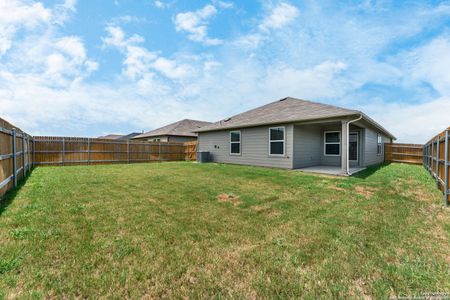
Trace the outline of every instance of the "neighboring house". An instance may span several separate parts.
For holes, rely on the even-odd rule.
[[[123,135],[117,134],[110,134],[108,135],[96,137],[99,139],[108,139],[112,140],[121,139],[119,138]]]
[[[308,171],[344,175],[350,175],[361,170],[370,165],[378,164],[384,162],[384,148],[383,143],[390,142],[396,138],[392,134],[362,112],[288,97],[254,109],[204,127],[198,130],[199,151],[210,152],[210,159],[214,162],[230,163],[291,169],[301,169]]]
[[[185,119],[165,126],[136,136],[132,139],[141,140],[157,142],[182,142],[197,141],[197,135],[196,131],[200,128],[207,125],[211,125],[213,123],[195,120]]]
[[[134,137],[143,133],[139,133],[136,132],[125,135],[117,134],[111,134],[104,136],[97,137],[100,139],[120,140],[129,140]]]

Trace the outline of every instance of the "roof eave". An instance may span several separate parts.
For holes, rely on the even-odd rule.
[[[197,137],[197,135],[193,134],[192,135],[184,134],[155,134],[153,135],[141,135],[133,137],[132,139],[148,138],[164,136],[169,136],[186,137]]]
[[[325,117],[321,118],[314,118],[295,120],[271,122],[266,122],[244,125],[236,126],[232,126],[220,128],[204,129],[200,129],[193,132],[199,133],[219,131],[224,130],[228,130],[240,128],[258,127],[260,126],[280,124],[303,122],[326,120],[338,117],[346,117],[360,115],[369,123],[387,135],[394,140],[397,138],[382,126],[362,112],[360,111],[354,111],[353,113],[339,114]]]
[[[194,132],[200,133],[204,132],[208,132],[225,130],[241,128],[257,127],[262,126],[280,124],[296,123],[313,121],[318,120],[323,120],[332,119],[338,117],[344,117],[358,115],[361,113],[357,111],[353,112],[355,113],[350,113],[331,115],[326,117],[318,118],[311,118],[292,120],[268,122],[255,123],[251,124],[237,126],[233,126],[218,128],[204,129],[200,129]]]

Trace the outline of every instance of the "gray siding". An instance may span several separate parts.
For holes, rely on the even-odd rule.
[[[334,166],[340,166],[341,164],[341,156],[326,156],[324,152],[324,135],[326,131],[337,131],[341,132],[342,127],[340,126],[342,125],[338,125],[334,126],[325,126],[321,127],[320,136],[320,143],[321,147],[320,152],[320,163],[321,165]],[[341,146],[341,150],[342,152],[342,148]],[[342,136],[341,139],[342,141]]]
[[[185,142],[196,141],[197,139],[196,137],[192,137],[176,136],[169,136],[165,135],[163,136],[159,136],[149,137],[138,139],[139,140],[148,141],[152,141],[155,139],[160,139],[160,142],[178,142],[180,143]]]
[[[374,130],[370,128],[365,128],[364,153],[364,159],[363,166],[368,166],[383,163],[384,161],[384,144],[382,147],[382,152],[381,154],[377,154],[377,131]],[[383,142],[387,142],[389,140],[387,137],[383,136]]]
[[[292,168],[293,132],[293,125],[278,125],[286,128],[285,156],[281,157],[269,155],[269,128],[278,126],[265,126],[249,128],[244,128],[240,129],[241,133],[241,155],[230,155],[229,130],[199,133],[199,151],[209,151],[214,162],[229,163],[248,165],[283,168]]]
[[[169,136],[168,139],[169,142],[185,142],[196,141],[197,139],[197,137],[191,137],[175,136]]]
[[[324,133],[327,131],[337,131],[341,132],[341,125],[296,125],[294,128],[294,156],[293,158],[294,168],[299,168],[317,165],[340,166],[341,164],[341,156],[326,156],[324,153]],[[363,150],[363,136],[364,132],[362,128],[350,125],[350,132],[359,132],[359,138],[358,161],[350,161],[350,166],[358,166],[363,160],[364,155]]]
[[[311,166],[320,165],[321,157],[321,139],[320,137],[321,131],[320,127],[316,126],[308,125],[303,126],[294,126],[293,153],[293,167],[296,168],[310,167]]]
[[[269,128],[278,126],[265,126],[240,129],[241,133],[241,155],[230,155],[229,130],[199,133],[199,151],[207,151],[211,153],[212,160],[215,162],[284,168],[302,168],[317,165],[340,166],[341,162],[341,156],[324,156],[324,131],[341,131],[341,125],[280,125],[286,127],[286,155],[282,157],[269,156]],[[382,163],[384,160],[384,146],[382,155],[377,155],[377,131],[371,127],[361,128],[359,123],[358,126],[350,125],[350,132],[359,132],[359,138],[358,161],[354,162],[350,160],[350,166],[368,166]],[[383,135],[383,142],[389,142],[388,138]]]

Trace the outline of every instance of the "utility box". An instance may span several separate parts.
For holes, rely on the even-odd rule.
[[[201,151],[197,152],[197,162],[200,163],[205,163],[210,161],[210,153],[206,151]]]

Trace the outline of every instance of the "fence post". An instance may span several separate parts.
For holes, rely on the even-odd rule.
[[[130,140],[127,140],[127,163],[130,163]]]
[[[444,157],[445,161],[444,184],[444,202],[446,207],[448,207],[449,203],[449,199],[448,198],[449,194],[448,169],[450,165],[449,162],[448,158],[449,152],[449,132],[448,128],[445,132],[445,159]]]
[[[434,156],[434,139],[432,139],[431,144],[431,165],[430,163],[431,174],[433,174],[433,170]]]
[[[26,133],[22,132],[22,160],[23,174],[24,178],[26,176],[26,172],[25,157],[25,134]]]
[[[65,161],[65,139],[63,136],[62,141],[62,164],[64,167]]]
[[[17,187],[17,173],[16,156],[16,151],[17,153],[16,146],[16,130],[14,127],[12,130],[12,135],[13,139],[12,141],[13,167],[13,173],[14,187]]]
[[[30,136],[26,136],[28,137],[27,140],[27,145],[28,161],[28,171],[30,174],[31,170],[31,165],[32,161],[31,157],[30,144]]]
[[[88,160],[87,164],[90,165],[91,148],[90,143],[90,138],[88,138],[87,145],[88,157],[87,162]]]
[[[35,141],[34,137],[32,142],[33,146],[33,167],[36,163],[35,151],[36,147]]]
[[[436,185],[438,189],[439,187],[439,172],[440,154],[440,135],[438,135],[437,138],[437,142],[436,159]]]

